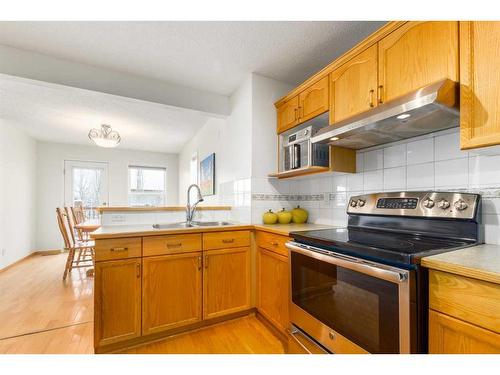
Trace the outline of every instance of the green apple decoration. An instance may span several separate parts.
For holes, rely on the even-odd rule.
[[[280,210],[277,214],[279,223],[282,224],[289,224],[292,220],[292,214],[290,211],[286,211],[284,207],[281,212]]]
[[[301,206],[298,206],[291,211],[292,217],[292,222],[294,223],[301,224],[307,222],[308,216],[308,211],[302,208],[299,207]]]
[[[263,215],[263,223],[266,224],[276,224],[278,220],[278,215],[275,213],[270,209],[265,213]]]

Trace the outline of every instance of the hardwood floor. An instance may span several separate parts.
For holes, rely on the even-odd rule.
[[[85,269],[74,270],[64,283],[62,277],[66,254],[48,255],[50,256],[35,255],[0,273],[0,295],[2,300],[0,309],[0,353],[23,354],[49,353],[54,354],[93,354],[93,278],[85,276]],[[282,344],[267,327],[254,316],[248,316],[197,330],[181,334],[153,343],[125,351],[124,354],[161,354],[202,353],[275,354],[284,353],[284,348]]]
[[[284,354],[285,350],[281,342],[254,315],[248,316],[228,321],[194,331],[181,334],[153,343],[145,345],[122,352],[124,354]]]

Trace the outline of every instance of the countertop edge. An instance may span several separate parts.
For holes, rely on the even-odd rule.
[[[429,269],[455,274],[461,276],[468,277],[497,284],[500,284],[500,272],[491,271],[468,265],[461,264],[460,258],[455,261],[441,259],[444,254],[449,257],[454,252],[449,252],[441,254],[422,258],[421,265]],[[471,247],[454,251],[455,252],[467,252],[480,250],[478,247],[483,245],[481,245]]]
[[[292,231],[303,231],[319,229],[337,228],[334,226],[316,224],[302,224],[294,229],[293,225],[285,225],[281,228],[279,225],[273,226],[265,226],[261,224],[234,224],[232,225],[208,227],[184,228],[175,228],[160,230],[140,230],[127,232],[103,233],[90,233],[90,237],[95,240],[119,238],[141,237],[161,235],[212,232],[216,232],[236,230],[257,230],[284,236],[289,236]],[[304,225],[309,225],[311,228],[304,227]],[[120,226],[117,226],[118,231]]]
[[[165,211],[185,211],[187,207],[183,206],[173,206],[143,207],[139,207],[117,206],[103,206],[97,208],[97,211],[101,213],[104,212],[138,212]],[[214,211],[228,211],[233,208],[230,206],[198,206],[196,210],[207,211],[205,210]]]

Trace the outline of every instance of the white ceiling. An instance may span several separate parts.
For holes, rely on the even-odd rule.
[[[302,22],[98,22],[17,22],[0,22],[0,44],[30,50],[65,59],[173,83],[225,95],[231,94],[241,83],[247,74],[253,72],[288,83],[297,84],[326,65],[375,30],[385,22],[360,21]]]
[[[194,111],[91,91],[8,76],[0,74],[0,118],[23,129],[34,138],[47,141],[89,145],[94,145],[87,137],[90,128],[99,128],[102,123],[110,124],[123,137],[119,148],[178,153],[182,147],[208,119],[206,115]]]

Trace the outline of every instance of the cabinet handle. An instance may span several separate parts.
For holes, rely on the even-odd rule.
[[[167,243],[166,247],[167,245],[167,248],[175,247],[173,248],[181,247],[182,245],[182,243]]]
[[[222,242],[225,243],[234,243],[234,238],[232,239],[222,239]]]
[[[374,99],[374,91],[373,89],[369,91],[369,107],[373,108],[375,106]]]
[[[272,241],[269,243],[273,246],[277,246],[280,244],[277,242]]]
[[[381,104],[383,103],[383,85],[379,85],[377,89],[378,103]]]
[[[208,259],[209,259],[208,255],[206,255],[204,261],[204,265],[206,270],[208,267]]]
[[[304,111],[302,106],[299,106],[298,108],[299,122],[300,120],[303,116],[303,113]]]
[[[141,265],[142,264],[138,263],[136,265],[136,274],[137,278],[140,278],[141,274]]]
[[[200,255],[198,258],[198,270],[201,270],[202,268],[202,258]]]
[[[128,247],[117,247],[115,248],[111,248],[110,251],[115,252],[127,251],[128,249]]]
[[[298,115],[297,111],[298,113],[298,108],[295,108],[294,111],[294,120],[297,121],[298,119]]]

